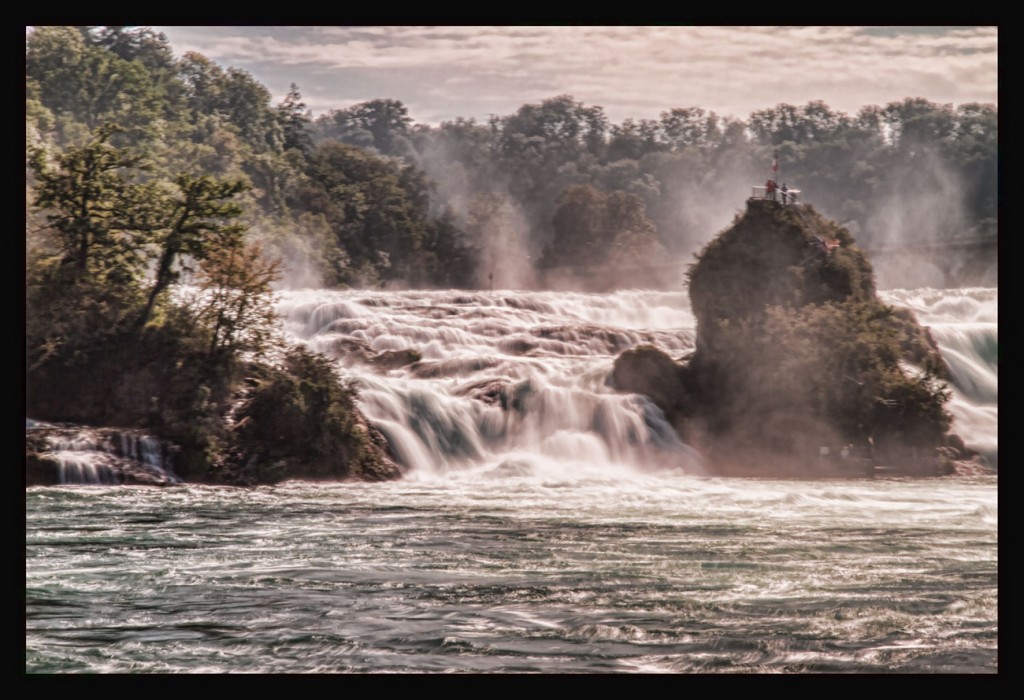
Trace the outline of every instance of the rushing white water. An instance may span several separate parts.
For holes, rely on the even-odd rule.
[[[983,454],[991,467],[996,468],[998,456],[998,290],[994,288],[892,290],[882,293],[883,299],[893,305],[911,309],[920,323],[929,328],[952,372],[952,397],[947,407],[954,419],[952,430],[964,439],[967,445]]]
[[[615,355],[640,343],[654,343],[677,356],[693,347],[694,323],[684,294],[636,291],[605,295],[539,292],[423,292],[308,291],[288,293],[278,307],[289,331],[320,351],[340,359],[361,384],[360,403],[368,418],[384,431],[410,479],[471,472],[476,476],[578,475],[666,469],[702,474],[699,455],[680,441],[661,413],[646,397],[619,394],[605,384]],[[423,361],[384,371],[365,360],[377,353],[408,350],[419,352]],[[353,340],[363,345],[361,351],[353,351]]]
[[[699,457],[677,441],[658,410],[643,397],[617,394],[604,384],[614,357],[629,346],[648,341],[679,357],[692,348],[695,324],[683,293],[627,292],[608,294],[305,291],[283,294],[280,309],[292,333],[336,357],[363,385],[362,406],[388,433],[408,472],[405,479],[382,483],[289,483],[249,490],[191,485],[170,489],[51,487],[26,490],[26,671],[30,673],[323,673],[327,672],[600,673],[628,672],[995,673],[998,669],[998,489],[995,475],[923,479],[890,478],[804,481],[701,477]],[[914,309],[955,365],[954,426],[969,444],[996,443],[996,290],[886,292],[887,301]],[[422,353],[422,362],[391,369],[360,359],[408,348]]]
[[[319,351],[337,358],[361,383],[361,406],[369,418],[384,431],[409,478],[503,476],[559,476],[649,472],[668,469],[694,475],[704,474],[699,454],[680,441],[659,410],[644,396],[619,394],[606,384],[616,355],[641,343],[652,343],[674,356],[683,355],[694,346],[695,324],[686,293],[631,290],[608,294],[497,291],[484,293],[445,291],[382,292],[313,290],[287,293],[278,306],[288,331]],[[890,291],[884,294],[886,302],[911,308],[921,323],[930,327],[954,374],[953,398],[950,405],[956,431],[995,466],[997,442],[996,289]],[[422,361],[388,369],[371,361],[378,353],[419,352]]]

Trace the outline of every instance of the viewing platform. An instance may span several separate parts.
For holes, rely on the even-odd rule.
[[[797,189],[789,189],[785,192],[787,201],[783,202],[781,189],[775,189],[773,193],[769,194],[765,185],[753,186],[751,195],[749,199],[754,200],[776,201],[780,203],[789,204],[797,203],[801,195],[801,190]]]

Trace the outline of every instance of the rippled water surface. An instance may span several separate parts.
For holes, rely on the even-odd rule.
[[[38,488],[27,491],[26,668],[28,672],[916,672],[995,672],[997,668],[997,503],[995,478],[800,482],[636,475],[617,479],[456,478],[379,485],[295,483],[263,489],[87,487]]]

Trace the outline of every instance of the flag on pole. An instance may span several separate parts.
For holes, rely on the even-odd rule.
[[[773,174],[777,174],[778,170],[778,154],[776,150],[773,157],[772,170]]]

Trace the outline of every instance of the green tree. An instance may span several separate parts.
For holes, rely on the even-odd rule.
[[[249,187],[243,180],[228,180],[220,181],[208,176],[180,175],[176,180],[178,195],[165,197],[162,204],[165,227],[156,243],[160,251],[155,277],[146,302],[137,322],[140,328],[150,320],[156,301],[180,275],[177,264],[183,255],[202,261],[221,248],[229,248],[236,245],[245,228],[235,220],[242,214],[241,208],[232,198]]]
[[[123,60],[128,61],[138,60],[151,72],[174,71],[176,61],[165,34],[155,32],[149,27],[107,26],[96,29],[91,33],[95,44],[111,52]]]
[[[890,140],[895,147],[910,150],[930,145],[937,146],[953,134],[955,127],[955,113],[951,104],[940,105],[921,98],[907,98],[902,101],[889,103],[880,114],[889,132]]]
[[[416,154],[411,141],[412,134],[410,127],[412,120],[408,115],[407,107],[401,101],[390,99],[375,99],[340,110],[332,110],[317,120],[317,130],[321,139],[330,138],[365,149],[375,149],[379,154],[413,158]]]
[[[930,373],[908,374],[901,369],[902,352],[893,321],[893,309],[873,301],[808,305],[799,309],[767,308],[763,329],[748,354],[758,360],[733,369],[752,374],[746,385],[762,387],[764,396],[786,405],[773,408],[825,418],[850,442],[865,444],[870,440],[883,445],[900,444],[934,447],[940,445],[951,421],[943,406],[950,396],[946,386]]]
[[[952,159],[963,174],[966,201],[974,220],[983,232],[995,232],[995,225],[998,215],[998,112],[993,104],[968,103],[959,106],[956,111],[956,125],[950,150]]]
[[[135,145],[155,135],[161,119],[174,111],[174,101],[180,93],[180,83],[165,67],[159,74],[149,70],[140,59],[125,60],[115,53],[92,41],[89,32],[69,27],[40,27],[34,29],[27,39],[26,62],[26,78],[40,86],[39,94],[42,104],[56,114],[70,117],[82,123],[90,131],[107,122],[117,123],[123,130],[121,140]]]
[[[405,105],[401,101],[390,99],[375,99],[356,105],[352,110],[355,122],[372,134],[376,147],[383,153],[389,155],[406,155],[408,149],[402,147],[408,145],[409,127],[412,122]]]
[[[616,125],[611,128],[611,136],[607,151],[609,161],[626,160],[639,161],[645,154],[667,150],[667,146],[663,142],[659,124],[653,120],[643,119],[638,122],[628,118],[620,125]]]
[[[311,118],[296,84],[292,82],[288,93],[283,101],[277,108],[277,114],[283,131],[284,141],[283,146],[286,150],[293,148],[300,150],[304,154],[309,152],[312,148],[312,139],[310,133]]]
[[[681,150],[690,146],[703,147],[714,145],[720,136],[718,116],[713,112],[708,112],[698,107],[676,108],[662,113],[660,123],[663,138],[672,150]]]
[[[422,172],[408,165],[378,157],[355,147],[327,140],[320,144],[310,156],[308,175],[317,188],[306,193],[307,201],[326,215],[336,233],[339,245],[349,252],[353,268],[351,274],[364,277],[362,281],[370,283],[377,279],[412,278],[415,273],[413,267],[422,249],[428,223],[429,197],[427,182]]]
[[[652,262],[651,256],[658,251],[655,228],[645,213],[642,199],[636,195],[620,191],[603,193],[588,185],[568,187],[560,198],[553,220],[554,239],[543,260],[546,266],[568,265],[581,266],[602,264],[610,262],[640,264]]]
[[[58,263],[62,277],[72,283],[86,281],[123,287],[136,283],[145,260],[146,235],[158,226],[158,213],[151,201],[155,194],[152,185],[131,183],[129,179],[131,170],[141,167],[141,159],[125,150],[111,146],[108,142],[115,129],[109,126],[97,130],[93,139],[84,146],[70,148],[56,156],[51,164],[47,150],[37,147],[30,150],[30,167],[36,179],[34,204],[49,212],[46,216],[48,228],[55,234]]]
[[[56,27],[34,27],[26,39],[26,79],[37,87],[39,100],[44,106],[57,113],[71,109],[73,100],[80,90],[80,68],[90,48],[82,32],[73,27]]]
[[[186,100],[193,113],[193,121],[198,124],[204,121],[204,117],[220,116],[219,124],[232,129],[254,153],[282,150],[283,135],[276,111],[271,108],[271,95],[268,89],[257,81],[246,71],[232,67],[225,71],[200,53],[187,52],[180,62],[180,73],[186,89]]]

